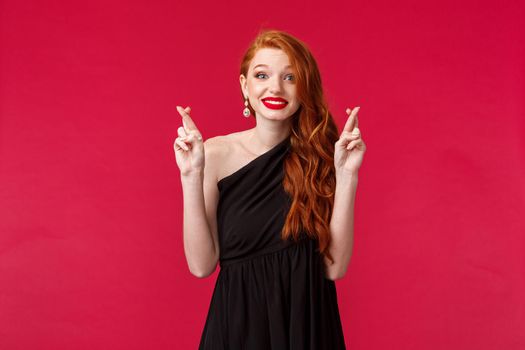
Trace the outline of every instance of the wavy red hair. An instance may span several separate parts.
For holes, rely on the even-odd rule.
[[[309,236],[318,240],[320,253],[333,263],[333,259],[328,249],[331,239],[330,222],[333,209],[335,188],[334,144],[339,138],[338,129],[328,107],[323,91],[320,73],[315,59],[305,43],[288,33],[278,30],[266,29],[259,32],[246,51],[241,61],[240,73],[247,76],[250,63],[258,50],[264,48],[273,48],[280,49],[288,55],[296,81],[296,94],[301,106],[292,117],[290,141],[291,151],[284,163],[285,174],[283,184],[285,190],[291,198],[291,205],[281,235],[284,240],[290,237],[297,241],[301,232],[305,232]],[[251,106],[248,106],[253,116],[255,113]],[[244,100],[241,89],[241,96]]]

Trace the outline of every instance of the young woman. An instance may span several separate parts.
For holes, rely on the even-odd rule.
[[[184,250],[191,273],[198,277],[206,277],[214,272],[219,261],[220,269],[198,349],[250,350],[265,349],[344,349],[345,345],[338,307],[335,280],[344,277],[351,256],[353,244],[353,215],[358,173],[366,149],[358,128],[357,112],[360,108],[347,109],[348,118],[340,135],[325,100],[317,63],[305,43],[287,33],[275,30],[265,30],[258,35],[243,57],[240,69],[240,85],[245,107],[242,115],[255,117],[256,126],[250,129],[207,139],[204,143],[201,134],[190,116],[190,108],[177,107],[183,121],[174,144],[176,160],[181,172],[184,201]]]

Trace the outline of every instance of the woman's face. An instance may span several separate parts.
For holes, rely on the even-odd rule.
[[[262,117],[274,120],[284,120],[295,113],[298,109],[300,105],[296,98],[296,78],[291,68],[287,54],[283,50],[272,48],[264,48],[257,51],[249,66],[247,77],[241,74],[240,79],[241,87],[245,97],[248,97],[249,102],[255,112],[257,118]],[[273,98],[273,101],[264,101],[269,98]]]

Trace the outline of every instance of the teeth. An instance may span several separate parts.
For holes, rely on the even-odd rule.
[[[272,104],[285,104],[285,102],[279,102],[275,101],[265,100],[265,102]]]

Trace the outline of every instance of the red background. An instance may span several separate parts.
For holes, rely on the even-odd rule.
[[[360,105],[360,129],[368,148],[360,173],[356,202],[355,249],[346,277],[336,282],[347,347],[354,350],[399,349],[494,349],[515,350],[525,348],[525,141],[525,4],[521,1],[441,1],[430,4],[419,1],[291,2],[283,3],[187,3],[168,1],[1,1],[0,8],[0,349],[197,349],[217,274],[202,280],[189,274],[182,246],[182,192],[172,146],[181,121],[174,105],[192,106],[192,116],[205,138],[254,127],[254,121],[244,119],[238,81],[240,57],[259,28],[269,27],[288,31],[308,43],[318,61],[330,106],[340,128],[346,119],[343,109]]]

